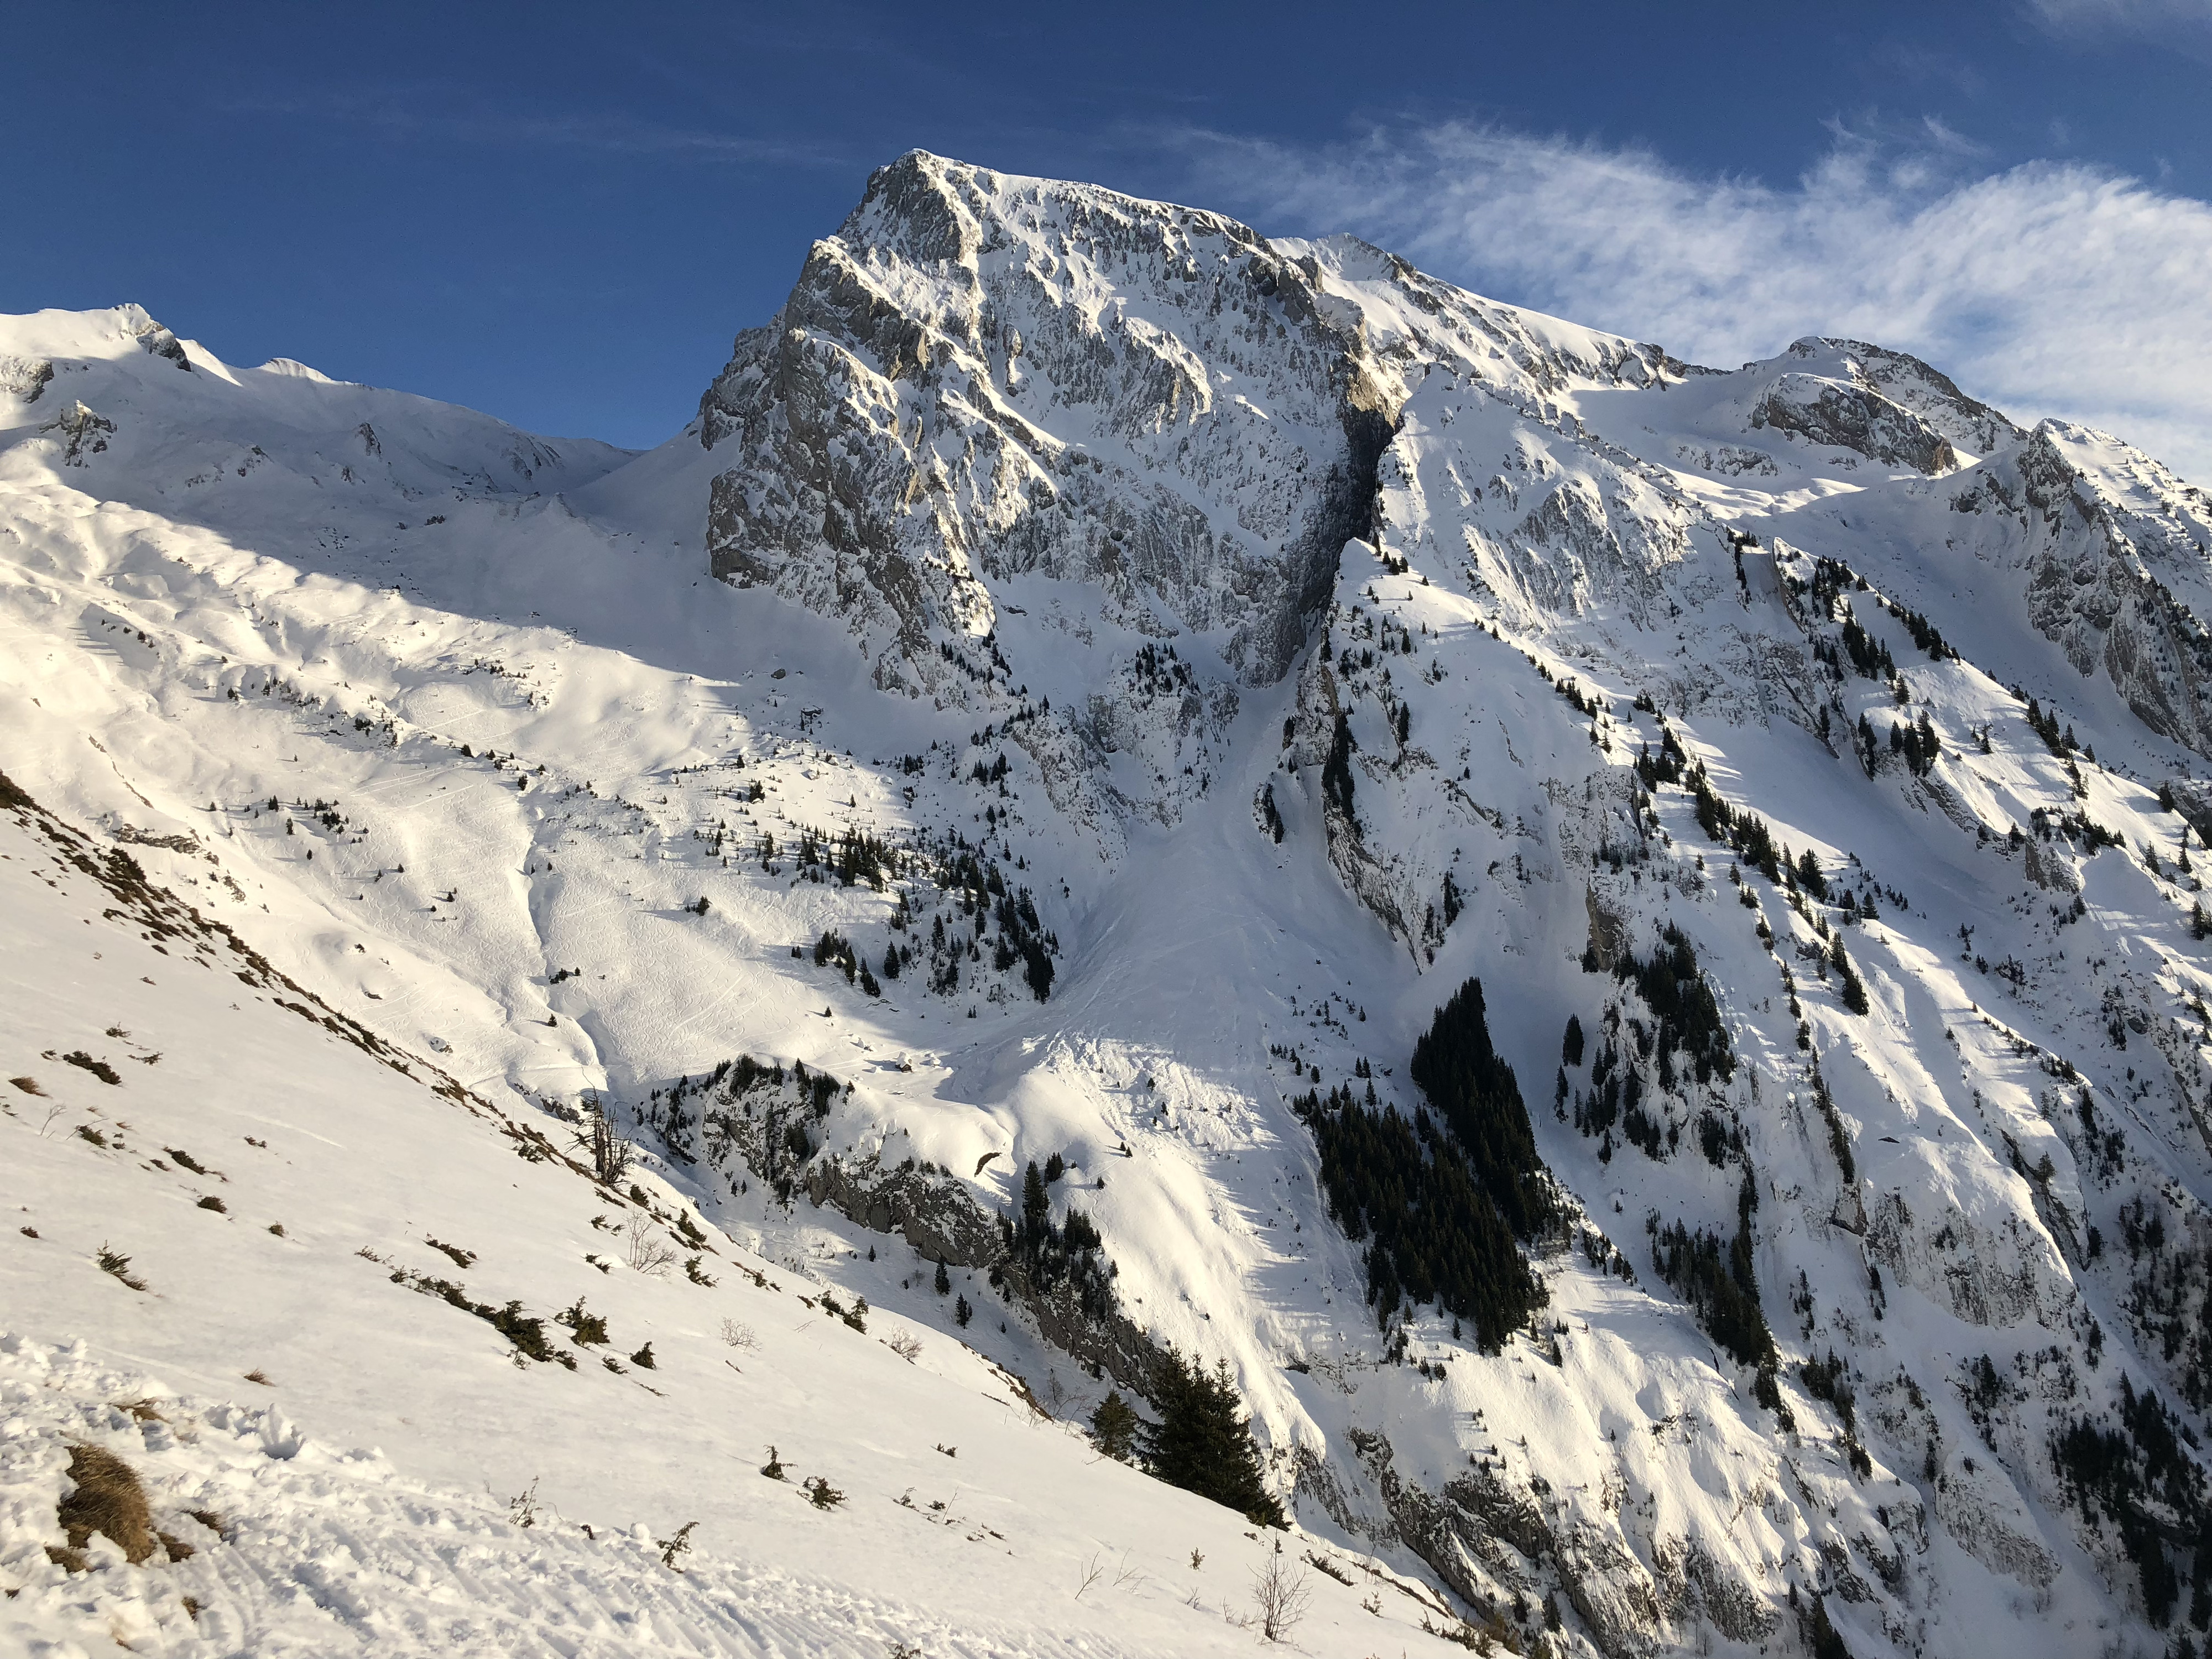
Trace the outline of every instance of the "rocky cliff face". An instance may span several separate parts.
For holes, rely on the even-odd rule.
[[[881,170],[838,235],[815,245],[787,306],[769,326],[745,333],[701,406],[700,440],[720,459],[708,526],[713,570],[728,581],[763,585],[848,621],[882,684],[957,696],[963,677],[987,678],[1004,586],[1029,576],[1095,586],[1107,622],[1150,637],[1206,635],[1239,679],[1265,684],[1288,672],[1327,600],[1344,542],[1369,530],[1377,462],[1407,388],[1439,354],[1495,357],[1536,386],[1651,375],[1657,354],[1612,341],[1578,358],[1370,250],[1356,250],[1363,281],[1420,325],[1372,337],[1374,301],[1347,299],[1339,251],[1273,243],[1231,220],[1073,185],[1014,179],[915,153]]]
[[[1029,575],[1095,585],[1111,622],[1158,638],[1187,629],[1214,635],[1239,675],[1262,683],[1285,672],[1328,589],[1338,547],[1365,525],[1373,465],[1394,414],[1394,389],[1379,378],[1354,321],[1324,312],[1309,276],[1246,228],[1213,215],[1132,203],[1102,191],[1002,177],[914,154],[881,171],[840,234],[815,246],[787,306],[769,327],[747,333],[702,404],[702,441],[730,465],[714,481],[708,545],[718,576],[765,586],[848,618],[887,685],[957,692],[962,665],[987,664],[1001,584]]]
[[[1962,513],[1993,512],[2005,520],[2010,560],[2025,573],[2031,621],[2081,676],[2106,678],[2141,721],[2200,755],[2212,755],[2212,643],[2203,620],[2212,592],[2206,579],[2206,554],[2212,550],[2212,501],[2142,453],[2087,429],[2046,422],[1954,504]]]

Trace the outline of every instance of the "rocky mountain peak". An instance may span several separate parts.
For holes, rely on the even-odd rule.
[[[708,541],[714,574],[742,585],[767,585],[849,623],[884,685],[964,698],[974,681],[942,653],[990,640],[1003,587],[1034,575],[1096,585],[1104,619],[1150,637],[1201,634],[1233,676],[1259,683],[1280,677],[1303,640],[1345,538],[1360,531],[1396,394],[1367,357],[1356,312],[1324,304],[1316,271],[1232,220],[1086,186],[1011,177],[914,152],[879,171],[839,234],[816,245],[788,301],[770,326],[744,334],[702,405],[701,441],[731,460],[713,487]]]

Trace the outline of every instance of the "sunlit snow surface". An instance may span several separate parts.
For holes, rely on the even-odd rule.
[[[1242,1650],[1262,1543],[1236,1516],[1099,1460],[1075,1428],[1106,1386],[1044,1343],[974,1274],[972,1325],[929,1290],[930,1265],[896,1236],[684,1164],[642,1131],[646,1206],[526,1159],[501,1116],[569,1145],[544,1107],[601,1091],[632,1122],[653,1092],[743,1052],[851,1083],[824,1154],[942,1165],[994,1212],[1059,1152],[1104,1237],[1125,1311],[1158,1340],[1231,1363],[1307,1536],[1290,1547],[1337,1563],[1297,1644],[1315,1653],[1443,1652],[1438,1595],[1361,1564],[1494,1599],[1563,1651],[1773,1650],[1798,1639],[1790,1586],[1825,1605],[1860,1651],[2156,1652],[2131,1570],[2069,1507],[2050,1457],[2057,1426],[2105,1410],[2124,1374],[2179,1407],[2178,1367],[2126,1307],[2119,1206],[2143,1194],[2193,1239],[2212,1170],[2201,1125],[2203,951],[2155,789],[2202,765],[2181,644],[2140,638],[2165,604],[2204,615],[2206,506],[2169,473],[2099,434],[2014,428],[1881,355],[1827,342],[1727,375],[1428,283],[1356,243],[1273,244],[1368,354],[1396,430],[1326,607],[1285,678],[1259,680],[1235,652],[1242,620],[1194,591],[980,561],[947,588],[945,625],[991,632],[1009,671],[990,689],[877,690],[899,647],[793,553],[792,572],[747,590],[714,582],[704,542],[710,481],[734,464],[691,432],[640,457],[279,364],[229,369],[132,309],[0,321],[0,771],[405,1055],[408,1078],[114,908],[50,839],[1,814],[0,1194],[10,1638],[147,1651],[1085,1653]],[[1286,1104],[1362,1060],[1409,1110],[1405,1064],[1435,1007],[1479,975],[1547,1159],[1633,1285],[1575,1247],[1542,1260],[1544,1328],[1494,1358],[1431,1316],[1386,1359],[1363,1273],[1316,1194],[1312,1143]],[[1645,1219],[1734,1230],[1741,1169],[1618,1146],[1602,1160],[1551,1108],[1570,1013],[1595,1034],[1612,975],[1584,974],[1593,900],[1647,950],[1663,920],[1696,943],[1743,1064],[1707,1103],[1739,1124],[1756,1176],[1758,1276],[1798,1428],[1786,1434],[1651,1269]],[[879,964],[902,898],[927,925],[942,897],[793,880],[800,830],[958,832],[1029,887],[1063,950],[1048,1002],[1012,972],[866,997],[808,955],[827,928]],[[1657,731],[1647,692],[1717,785],[1880,920],[1843,927],[1874,1003],[1861,1019],[1813,961],[1814,909],[1745,872],[1662,788],[1638,830],[1627,768]],[[213,1507],[235,1519],[174,1566],[49,1565],[70,1435],[122,1449],[142,1468],[159,1515]],[[1961,653],[1932,661],[1868,592],[1853,595],[1913,702],[1812,667],[1801,597],[1813,555],[1842,559]],[[1194,471],[1168,432],[1109,447],[1079,398],[1016,384],[1001,352],[1004,427],[1083,422],[1114,465],[1234,522],[1267,453],[1221,454]],[[642,1368],[518,1366],[490,1326],[394,1281],[403,1268],[548,1317],[580,1295]],[[1085,212],[1141,216],[1147,205],[1036,181],[1001,181],[1008,234],[1104,247]],[[690,1207],[725,1233],[693,1282],[630,1270],[619,1234]],[[1888,756],[1869,778],[1847,723],[1927,711],[1944,756],[1917,779]],[[1325,824],[1318,783],[1330,709],[1358,742],[1357,846]],[[1932,467],[1886,462],[1776,423],[1817,427],[1823,394],[1887,389],[1861,442]],[[1780,975],[1786,963],[1856,1159],[1848,1186],[1828,1147]],[[2078,811],[2124,839],[2100,855],[2045,843],[2032,879],[2003,833]],[[1797,1362],[1847,1360],[1870,1474]],[[1109,260],[1063,271],[1063,292],[1099,309],[1158,271]],[[2028,728],[2014,684],[2060,712],[2102,764],[2065,765]],[[1197,683],[1188,703],[1139,694],[1130,665],[1172,642]],[[771,1444],[848,1494],[823,1512],[757,1472]],[[1335,428],[1324,406],[1256,411],[1321,453]],[[1419,1535],[1420,1497],[1457,1484],[1463,1534]],[[964,481],[931,511],[955,542],[992,501]],[[928,322],[928,289],[884,256],[884,291]],[[983,726],[1048,695],[1054,714],[975,745]],[[864,1335],[799,1299],[865,1296]],[[1155,320],[1143,349],[1213,373]],[[681,1576],[651,1544],[696,1519]],[[512,1527],[507,1501],[536,1482],[538,1523]],[[957,455],[962,430],[933,404],[931,443]],[[2118,526],[2136,563],[2117,575],[2101,535]],[[1969,1395],[1988,1354],[2002,1386],[1994,1406]],[[1271,787],[1285,834],[1263,833],[1255,801]],[[2092,1089],[2100,1139],[2081,1135],[2075,1100]]]

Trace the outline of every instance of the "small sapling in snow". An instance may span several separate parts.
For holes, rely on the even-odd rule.
[[[101,1271],[107,1273],[134,1291],[143,1291],[147,1287],[144,1279],[130,1273],[131,1258],[114,1251],[104,1243],[97,1253],[96,1261]]]
[[[673,1571],[681,1571],[680,1560],[690,1550],[690,1535],[698,1523],[695,1521],[687,1522],[669,1539],[653,1540],[660,1552],[664,1565]]]
[[[569,1329],[572,1334],[571,1340],[577,1346],[605,1345],[610,1340],[605,1316],[588,1312],[580,1296],[574,1304],[554,1316],[554,1322]]]

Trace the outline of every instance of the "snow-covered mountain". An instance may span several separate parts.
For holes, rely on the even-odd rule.
[[[1923,363],[1859,341],[1808,339],[1731,373],[1467,294],[1356,240],[1274,240],[1216,216],[914,155],[887,167],[667,445],[635,456],[276,363],[236,371],[136,309],[0,319],[0,538],[9,1158],[0,1561],[15,1637],[178,1651],[1201,1652],[1242,1644],[1277,1534],[1096,1455],[1083,1427],[1109,1388],[1155,1404],[1170,1351],[1230,1368],[1287,1510],[1310,1651],[2097,1653],[2162,1654],[2212,1624],[2212,1510],[2204,1488],[2212,1141],[2202,838],[2212,830],[2212,499],[2113,437],[2051,422],[2026,431]],[[75,1438],[132,1462],[186,1559],[58,1561]],[[585,1142],[598,1104],[640,1162],[612,1182]]]

